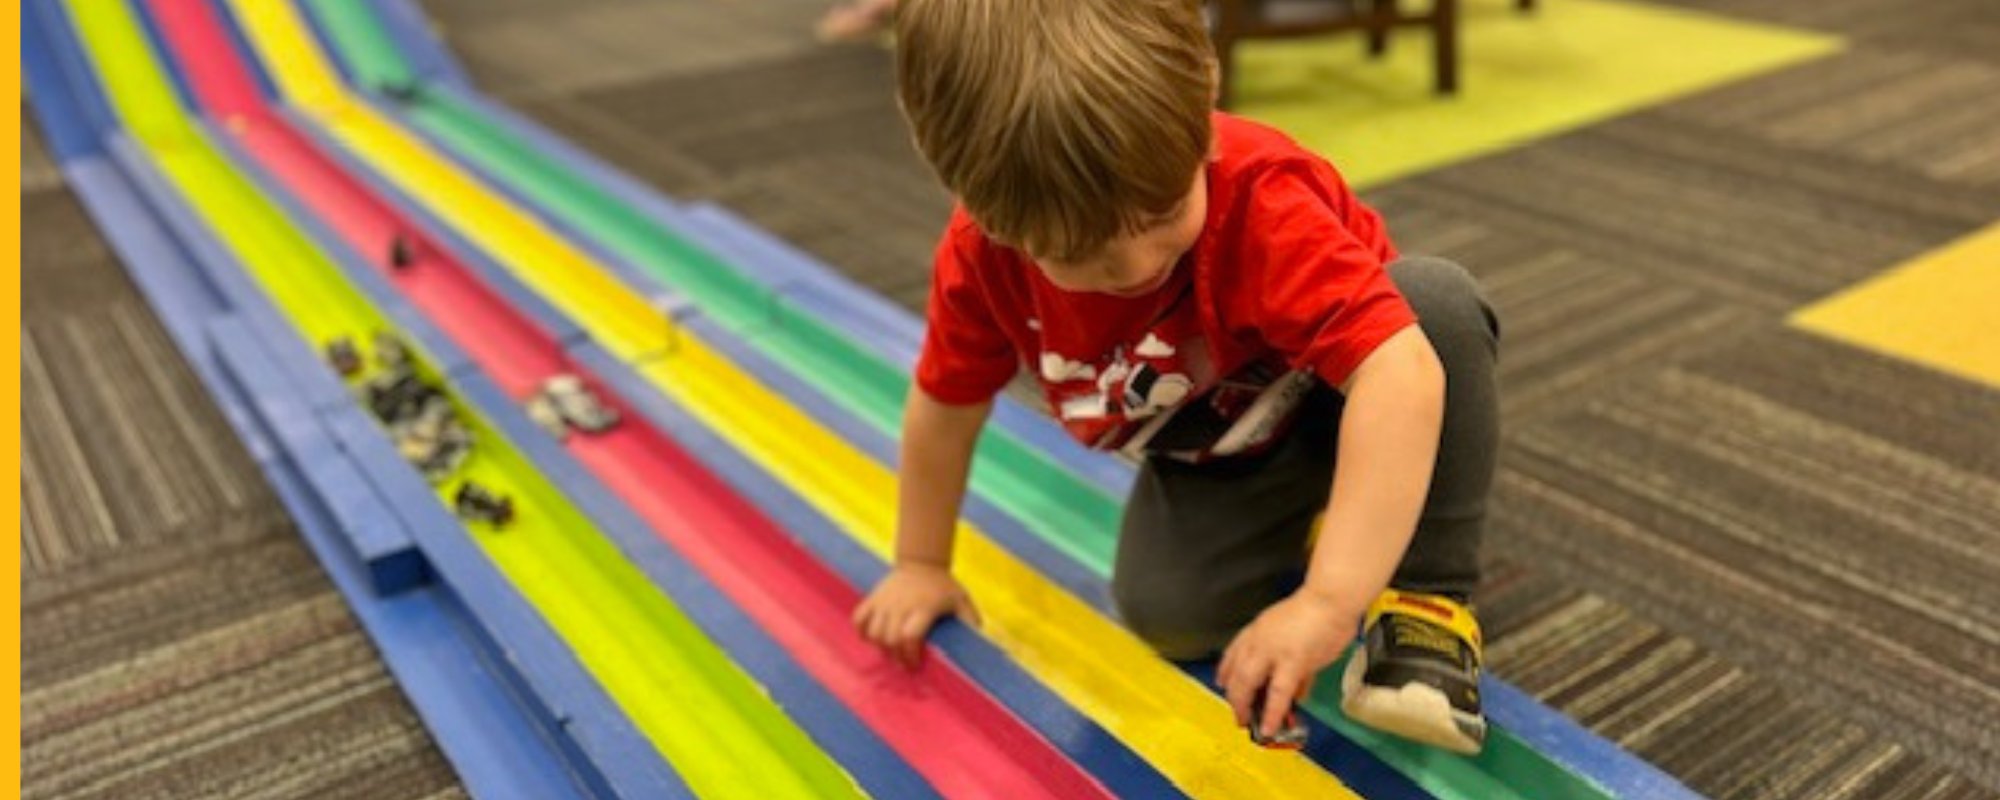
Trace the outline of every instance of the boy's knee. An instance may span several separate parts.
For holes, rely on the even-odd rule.
[[[1435,342],[1443,338],[1469,337],[1487,343],[1489,350],[1498,342],[1498,322],[1475,280],[1461,265],[1447,259],[1425,256],[1410,256],[1394,261],[1387,268],[1389,275],[1412,308],[1425,332]]]
[[[1122,622],[1161,656],[1173,660],[1188,660],[1211,656],[1219,652],[1244,621],[1227,618],[1213,602],[1178,582],[1158,580],[1128,580],[1114,575],[1112,587],[1113,600]]]

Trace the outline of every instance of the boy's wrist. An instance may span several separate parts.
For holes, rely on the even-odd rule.
[[[938,559],[919,556],[910,556],[898,555],[892,565],[898,569],[932,570],[949,573],[950,569],[950,562],[946,559]]]
[[[1357,620],[1373,599],[1373,593],[1362,598],[1361,593],[1345,586],[1327,585],[1308,579],[1295,593],[1300,599],[1320,606],[1334,613],[1354,616]]]

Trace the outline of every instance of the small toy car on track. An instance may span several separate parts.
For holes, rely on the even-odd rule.
[[[404,270],[414,265],[417,259],[416,251],[410,239],[400,233],[392,235],[388,251],[388,262],[392,269],[399,271]]]
[[[1263,735],[1260,730],[1264,713],[1265,698],[1261,691],[1251,706],[1251,723],[1248,727],[1249,737],[1253,743],[1269,749],[1298,750],[1303,749],[1308,739],[1309,729],[1299,720],[1296,709],[1288,709],[1283,717],[1278,730],[1270,736]]]
[[[454,510],[461,519],[490,523],[496,527],[503,527],[513,519],[514,511],[510,497],[495,493],[469,480],[461,484],[454,496]]]
[[[329,364],[344,378],[353,376],[359,373],[363,367],[363,362],[359,351],[351,338],[343,336],[328,341],[324,347],[324,356]]]
[[[399,104],[409,105],[422,97],[422,91],[418,84],[408,81],[398,81],[383,84],[380,88],[382,94]]]
[[[537,393],[527,401],[525,411],[531,420],[559,441],[566,439],[570,432],[569,426],[551,399],[545,393]]]
[[[394,421],[389,425],[389,431],[403,457],[417,467],[434,483],[442,480],[456,470],[469,454],[473,443],[470,432],[455,416],[449,401],[441,394],[431,394],[424,399],[418,411],[412,416]]]
[[[569,427],[587,433],[597,433],[616,425],[621,419],[616,411],[603,403],[577,375],[563,374],[551,377],[546,381],[540,394]]]
[[[377,332],[374,336],[373,343],[376,362],[383,369],[390,372],[407,372],[411,367],[408,351],[402,341],[389,332]]]
[[[424,384],[413,374],[406,372],[393,372],[375,376],[362,385],[361,392],[370,412],[383,423],[391,426],[416,418],[424,407],[428,399],[437,394],[437,390]]]

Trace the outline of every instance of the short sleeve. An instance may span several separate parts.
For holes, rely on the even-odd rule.
[[[977,254],[984,249],[966,240],[974,235],[966,224],[956,219],[937,247],[926,313],[926,329],[914,376],[919,388],[936,401],[956,405],[983,403],[998,393],[1016,373],[1020,362],[1014,346],[1000,323],[989,292],[976,281],[981,269],[994,270],[1002,265],[981,262]]]
[[[1245,251],[1223,302],[1293,367],[1311,370],[1330,385],[1341,385],[1382,342],[1416,322],[1415,316],[1388,276],[1384,261],[1395,256],[1377,215],[1352,196],[1331,170],[1290,164],[1260,176],[1245,208]]]

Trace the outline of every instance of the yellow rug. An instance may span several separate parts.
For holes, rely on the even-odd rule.
[[[1792,315],[1791,324],[1838,340],[1920,363],[2000,389],[2000,222],[1804,308]]]
[[[1619,0],[1539,0],[1541,8],[1528,14],[1514,11],[1512,0],[1462,0],[1460,92],[1455,98],[1434,95],[1430,36],[1420,29],[1399,31],[1382,61],[1367,60],[1360,33],[1306,39],[1256,42],[1239,48],[1235,109],[1279,128],[1331,159],[1356,186],[1365,186],[1507,148],[1681,96],[1837,51],[1844,44],[1840,37]]]

